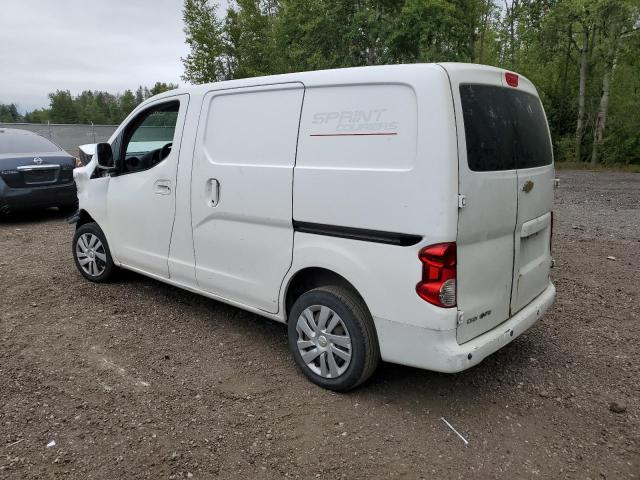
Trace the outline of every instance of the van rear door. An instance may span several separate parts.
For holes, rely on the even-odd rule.
[[[458,283],[457,302],[460,313],[457,335],[459,344],[468,341],[503,322],[527,304],[547,287],[550,262],[549,248],[553,166],[549,133],[543,109],[533,85],[520,76],[517,86],[507,85],[504,70],[472,65],[444,65],[450,76],[456,112],[459,152],[459,192],[465,204],[459,210],[457,245],[458,249],[457,279]]]
[[[511,301],[511,315],[515,314],[548,287],[552,259],[550,248],[551,241],[554,168],[552,164],[552,146],[544,112],[539,99],[528,94],[512,97],[515,103],[514,114],[518,117],[516,121],[520,133],[518,143],[517,169],[518,181],[518,199],[517,222],[514,237],[514,277]]]

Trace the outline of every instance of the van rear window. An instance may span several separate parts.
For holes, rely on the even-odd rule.
[[[490,171],[532,168],[552,164],[552,149],[544,112],[540,101],[536,96],[520,91],[497,86],[468,84],[460,86],[460,91],[465,130],[468,164],[470,169],[476,171]]]

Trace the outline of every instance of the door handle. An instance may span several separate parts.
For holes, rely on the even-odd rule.
[[[171,192],[171,182],[168,180],[157,180],[154,184],[154,193],[161,195],[169,195]]]
[[[207,179],[206,187],[207,193],[207,199],[208,197],[207,203],[209,207],[215,207],[218,205],[220,197],[220,184],[218,180],[214,178]]]

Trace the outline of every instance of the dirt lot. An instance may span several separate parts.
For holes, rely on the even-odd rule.
[[[475,368],[457,375],[444,375],[384,363],[370,382],[351,394],[334,394],[312,386],[296,369],[288,354],[285,327],[241,311],[133,274],[125,274],[118,283],[99,287],[81,279],[70,258],[71,227],[54,210],[0,222],[0,478],[494,478],[640,478],[640,369],[637,357],[640,340],[640,174],[563,172],[557,196],[553,272],[559,295],[554,310],[530,331]],[[469,440],[468,447],[440,420],[443,416]]]

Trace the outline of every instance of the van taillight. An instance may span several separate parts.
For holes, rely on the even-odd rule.
[[[505,72],[505,79],[507,84],[512,87],[518,87],[519,82],[519,78],[517,74],[509,72]]]
[[[434,305],[441,307],[448,308],[456,306],[456,245],[453,241],[449,243],[440,243],[425,247],[419,253],[419,258],[422,264],[422,279],[416,286],[416,291],[421,298]]]

